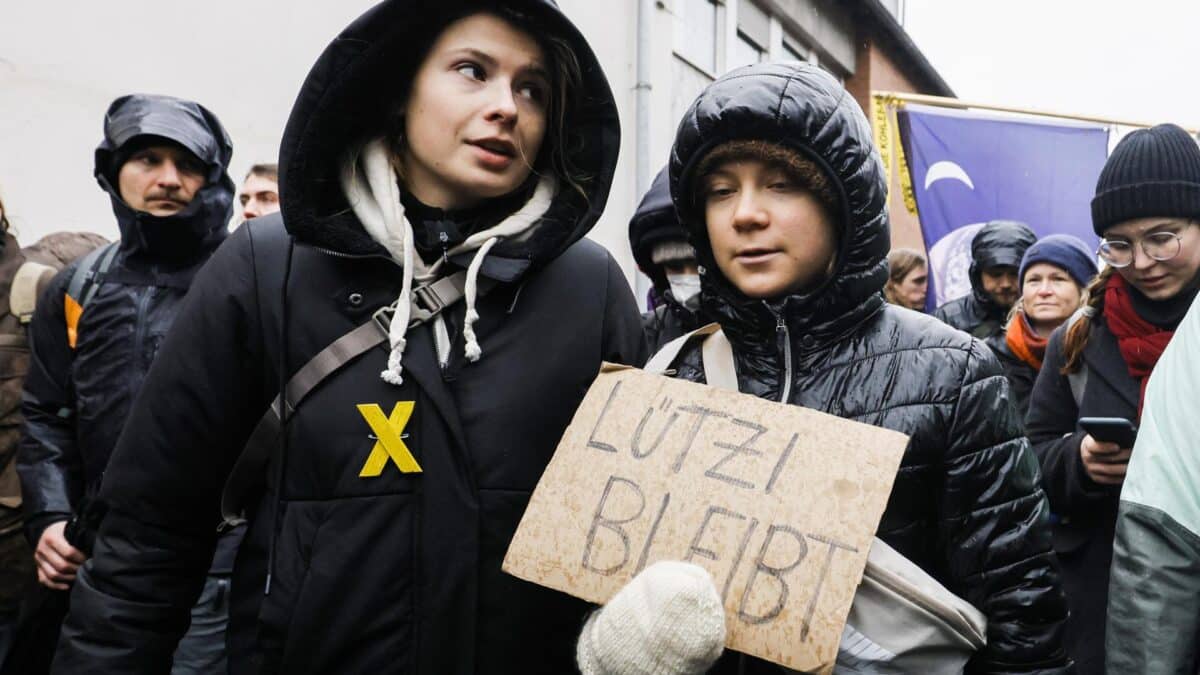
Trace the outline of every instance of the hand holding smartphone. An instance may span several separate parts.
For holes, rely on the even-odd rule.
[[[1115,443],[1122,449],[1132,448],[1136,439],[1137,428],[1130,420],[1114,417],[1085,417],[1079,419],[1079,426],[1097,441]]]
[[[1080,449],[1082,464],[1091,479],[1098,484],[1115,486],[1123,483],[1126,474],[1128,463],[1136,437],[1136,427],[1128,420],[1121,418],[1106,418],[1090,417],[1079,419],[1079,425],[1088,434],[1083,440]]]

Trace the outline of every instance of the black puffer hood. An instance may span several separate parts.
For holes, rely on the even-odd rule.
[[[883,304],[882,290],[887,278],[886,255],[891,244],[886,209],[886,186],[879,156],[873,145],[871,129],[859,105],[829,73],[817,67],[793,62],[753,65],[735,70],[709,85],[685,113],[678,130],[670,161],[670,186],[676,209],[689,231],[705,272],[702,276],[703,309],[711,316],[717,317],[732,340],[738,341],[738,333],[749,332],[742,340],[746,349],[763,342],[761,335],[775,330],[777,318],[767,303],[746,298],[725,279],[714,262],[702,212],[695,206],[691,186],[696,168],[711,149],[730,140],[770,140],[795,150],[829,174],[843,208],[837,215],[843,227],[835,273],[823,285],[810,292],[787,297],[780,308],[791,327],[812,336],[814,345],[834,338],[877,312]]]
[[[136,94],[119,97],[111,103],[105,115],[104,139],[94,153],[94,175],[100,185],[110,196],[121,234],[121,249],[132,256],[145,255],[166,261],[189,261],[214,249],[225,237],[232,214],[235,186],[227,171],[232,155],[232,142],[217,117],[201,104],[168,96]],[[128,143],[149,136],[162,138],[182,146],[207,165],[206,183],[183,210],[171,216],[161,217],[134,210],[122,199],[116,185],[116,162]]]
[[[969,274],[974,296],[980,302],[989,307],[995,304],[983,288],[981,276],[984,269],[1000,266],[1019,267],[1026,250],[1036,242],[1037,236],[1026,224],[1011,220],[992,220],[982,227],[972,240],[971,248],[972,258]]]
[[[590,178],[585,184],[586,202],[568,186],[560,185],[555,201],[530,236],[500,242],[488,256],[528,261],[531,266],[541,266],[586,234],[604,210],[615,169],[620,137],[617,110],[607,79],[587,42],[552,0],[388,0],[370,9],[341,32],[318,58],[301,88],[284,133],[279,161],[281,209],[287,230],[301,242],[350,255],[386,254],[364,229],[343,197],[338,171],[347,152],[371,138],[384,135],[388,118],[403,92],[402,82],[413,74],[432,41],[448,23],[477,9],[521,13],[538,27],[537,36],[552,35],[570,44],[584,76],[576,104],[567,111],[568,150],[576,166]]]
[[[679,221],[672,203],[669,182],[668,167],[664,167],[655,177],[649,189],[643,197],[629,224],[629,238],[634,257],[639,269],[651,279],[660,292],[667,288],[667,280],[660,266],[653,263],[652,256],[654,246],[665,241],[688,241],[688,232]]]

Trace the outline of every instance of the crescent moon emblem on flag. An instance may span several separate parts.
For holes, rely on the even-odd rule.
[[[925,177],[924,186],[927,191],[932,185],[939,180],[946,179],[952,179],[960,181],[968,187],[973,190],[974,186],[972,180],[961,166],[951,161],[938,161],[929,167]]]

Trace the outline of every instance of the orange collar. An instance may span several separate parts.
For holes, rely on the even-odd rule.
[[[1040,372],[1047,345],[1047,339],[1037,336],[1029,325],[1023,313],[1017,315],[1009,324],[1006,334],[1006,342],[1012,352],[1021,360]]]

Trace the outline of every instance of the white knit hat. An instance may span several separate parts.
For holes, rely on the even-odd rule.
[[[655,244],[651,251],[651,261],[658,266],[669,262],[695,261],[697,257],[694,247],[686,241],[666,240]]]
[[[643,570],[587,621],[578,641],[576,659],[582,675],[698,675],[707,671],[721,655],[726,635],[724,611],[720,597],[708,572],[697,565],[673,561],[661,561]]]

